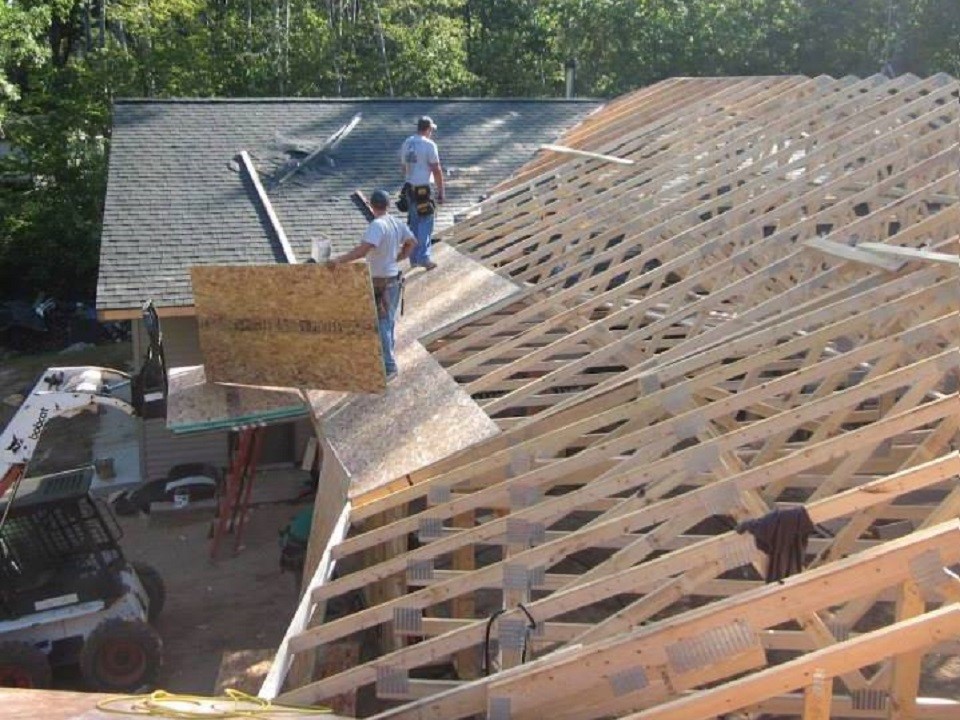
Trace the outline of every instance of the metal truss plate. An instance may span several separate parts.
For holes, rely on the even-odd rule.
[[[671,669],[680,674],[703,668],[727,658],[741,653],[758,644],[759,640],[752,628],[741,620],[731,624],[708,631],[698,636],[676,642],[665,649]]]
[[[423,630],[423,614],[421,608],[411,607],[399,607],[394,609],[394,631],[399,633],[422,634]]]
[[[645,671],[642,667],[638,666],[637,667],[625,669],[610,676],[608,680],[615,696],[619,697],[629,693],[639,691],[645,688],[649,685],[649,681]]]
[[[415,581],[429,581],[434,579],[434,563],[432,559],[424,560],[409,560],[407,566],[407,573],[408,579]]]
[[[376,693],[379,698],[405,698],[409,697],[410,691],[409,677],[406,669],[398,666],[382,665],[377,667],[376,689]]]
[[[428,490],[427,500],[429,505],[437,505],[449,502],[452,494],[450,486],[444,485],[433,485]]]
[[[443,533],[443,522],[441,518],[421,518],[419,522],[418,539],[422,542],[427,542],[441,538]]]

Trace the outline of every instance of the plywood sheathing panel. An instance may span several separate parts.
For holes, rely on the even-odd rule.
[[[173,368],[169,370],[169,389],[167,401],[167,427],[175,432],[195,432],[220,429],[230,429],[252,424],[274,422],[306,416],[310,412],[307,405],[298,392],[281,388],[259,388],[206,382],[203,365],[190,367]]]
[[[399,351],[400,378],[390,383],[384,395],[356,397],[323,418],[324,433],[351,478],[351,494],[366,491],[381,483],[422,467],[498,432],[498,428],[477,405],[432,358],[418,342],[408,344]]]
[[[514,296],[519,290],[519,286],[508,278],[504,278],[456,248],[439,242],[431,251],[438,268],[431,271],[418,270],[408,275],[405,290],[405,309],[397,324],[397,341],[399,347],[437,332],[447,326],[485,310]]]
[[[308,265],[224,267],[212,266],[191,268],[192,278],[205,371],[209,380],[258,386],[308,388],[362,392],[379,392],[386,386],[370,276],[366,263],[331,267]]]

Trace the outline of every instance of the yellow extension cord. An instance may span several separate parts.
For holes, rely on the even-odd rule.
[[[310,707],[282,705],[233,689],[225,689],[224,696],[216,697],[176,694],[158,690],[146,695],[130,695],[108,698],[97,703],[97,709],[107,713],[185,720],[245,718],[283,718],[332,713],[332,709],[320,706]],[[116,707],[123,702],[124,707]]]

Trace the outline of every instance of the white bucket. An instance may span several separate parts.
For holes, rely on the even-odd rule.
[[[330,259],[332,251],[331,241],[325,239],[313,239],[311,246],[311,258],[318,263],[325,263]]]

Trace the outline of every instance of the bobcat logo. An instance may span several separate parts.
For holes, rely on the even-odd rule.
[[[38,439],[44,428],[48,418],[49,412],[47,408],[41,408],[37,421],[33,424],[32,431],[28,439],[33,440]]]

